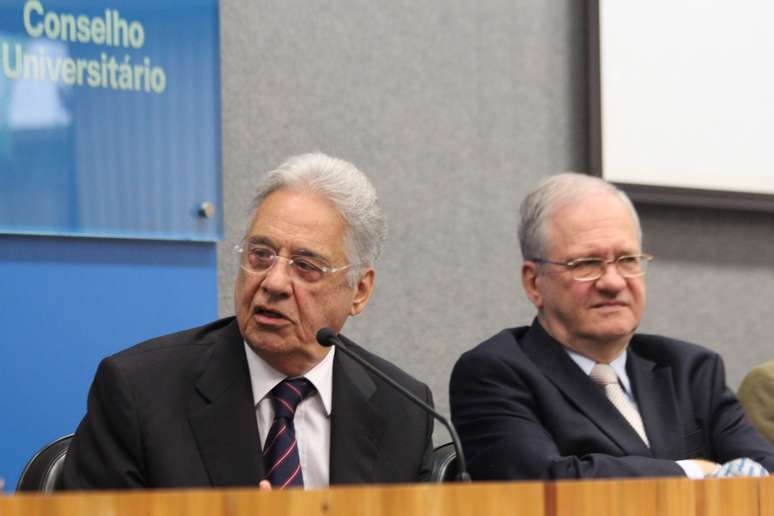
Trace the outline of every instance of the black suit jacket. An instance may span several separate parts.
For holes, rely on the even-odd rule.
[[[256,486],[264,473],[250,380],[241,334],[233,317],[199,328],[154,339],[102,360],[88,397],[88,410],[71,444],[64,467],[63,485],[67,489],[179,487],[210,486]],[[432,458],[432,419],[344,354],[335,353],[333,368],[330,467],[330,484],[412,482],[429,478]],[[433,403],[429,389],[389,363],[359,348],[357,351],[428,403]]]
[[[605,395],[536,321],[532,326],[504,330],[460,357],[453,370],[450,387],[450,402],[453,421],[460,435],[473,479],[543,479],[639,476],[683,476],[683,470],[674,462],[683,459],[704,458],[721,463],[739,457],[750,457],[774,472],[774,448],[754,430],[732,392],[726,387],[722,362],[719,355],[695,345],[652,335],[635,335],[628,346],[627,371],[651,446],[647,447]]]

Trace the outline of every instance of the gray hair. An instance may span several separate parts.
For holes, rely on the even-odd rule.
[[[320,194],[330,201],[341,215],[347,226],[344,237],[344,247],[349,263],[361,266],[371,266],[380,255],[387,228],[385,216],[378,202],[376,191],[366,175],[349,162],[318,152],[292,156],[274,170],[267,173],[262,179],[257,189],[252,206],[254,211],[273,192],[284,189],[309,191]],[[352,267],[347,275],[351,286],[356,283],[361,267]]]
[[[601,178],[573,172],[567,172],[544,179],[540,184],[525,197],[520,207],[520,221],[518,231],[519,242],[523,259],[543,258],[548,244],[545,232],[547,223],[553,213],[559,208],[579,201],[593,194],[607,193],[616,196],[630,211],[637,231],[638,239],[643,239],[638,215],[631,201],[625,192]]]

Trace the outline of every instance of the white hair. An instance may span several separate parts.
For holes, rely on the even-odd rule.
[[[520,221],[518,231],[518,235],[522,256],[524,260],[543,258],[547,248],[546,225],[552,214],[560,208],[573,203],[578,202],[594,194],[606,193],[617,197],[630,211],[636,228],[638,239],[643,239],[638,215],[629,197],[621,190],[614,185],[598,177],[572,172],[568,172],[549,177],[540,182],[537,187],[526,196],[520,205]]]
[[[323,196],[334,205],[343,218],[347,226],[344,237],[345,252],[349,263],[356,265],[349,270],[348,277],[351,287],[356,283],[362,266],[371,266],[380,255],[387,228],[385,216],[379,204],[375,189],[365,174],[357,169],[352,163],[318,152],[293,156],[263,177],[257,189],[252,206],[254,211],[273,192],[284,189],[315,192]]]

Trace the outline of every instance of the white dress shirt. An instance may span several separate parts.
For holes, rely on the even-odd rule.
[[[631,383],[626,371],[627,349],[618,357],[609,363],[616,373],[620,384],[624,392],[634,408],[639,414],[639,410],[631,388]],[[563,348],[574,362],[583,370],[586,375],[590,375],[592,369],[597,362],[566,347]],[[695,479],[700,479],[704,478],[704,474],[700,467],[693,460],[679,460],[675,462],[681,467],[688,478]]]
[[[299,456],[304,482],[304,489],[324,488],[329,486],[330,442],[330,418],[332,407],[332,370],[335,348],[332,347],[323,360],[303,376],[313,384],[316,390],[299,403],[294,416],[294,425]],[[256,417],[262,449],[274,419],[274,410],[270,391],[287,376],[274,369],[261,358],[245,343],[245,351],[249,370],[256,413]]]

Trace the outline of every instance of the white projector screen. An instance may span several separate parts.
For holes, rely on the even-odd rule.
[[[650,0],[646,2],[627,0],[597,0],[591,11],[592,53],[592,76],[598,75],[598,83],[592,82],[592,120],[594,165],[605,179],[624,185],[632,185],[635,192],[681,192],[685,194],[704,193],[706,198],[763,201],[774,207],[774,119],[774,0],[739,0],[732,2],[709,0]]]

